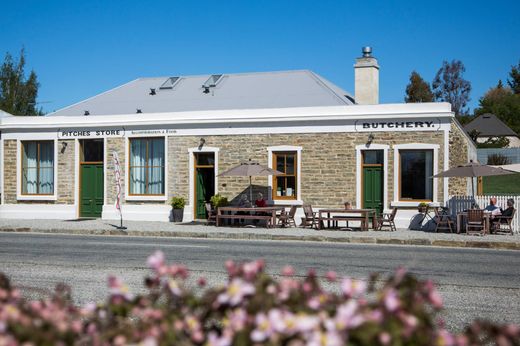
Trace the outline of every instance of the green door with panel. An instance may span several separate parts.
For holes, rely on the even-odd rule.
[[[81,183],[80,190],[80,217],[101,217],[103,202],[104,185],[103,168],[103,164],[81,164],[80,169],[80,179]]]
[[[369,166],[367,167],[363,167],[363,207],[369,209],[376,209],[380,214],[383,210],[383,167],[379,166]]]

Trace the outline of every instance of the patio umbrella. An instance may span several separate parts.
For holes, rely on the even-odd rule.
[[[252,176],[258,176],[281,175],[285,173],[279,171],[257,163],[249,161],[250,162],[245,162],[226,171],[218,175],[221,176],[249,176],[250,184],[250,201],[252,204]]]
[[[465,165],[460,165],[456,167],[453,167],[443,172],[437,174],[432,177],[436,178],[441,177],[472,177],[472,192],[474,197],[474,190],[473,177],[490,176],[505,175],[517,173],[516,172],[497,167],[493,167],[488,165],[484,165],[477,163],[471,161],[471,162]]]

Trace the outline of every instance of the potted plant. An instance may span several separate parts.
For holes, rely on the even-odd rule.
[[[210,198],[210,201],[213,207],[216,209],[219,207],[228,205],[229,202],[228,201],[227,197],[225,197],[219,194],[216,194]]]
[[[426,211],[426,210],[428,206],[428,204],[424,202],[422,202],[418,204],[418,212],[421,213],[427,212]]]
[[[185,205],[185,199],[182,197],[172,197],[171,201],[171,205],[173,210],[173,222],[182,222],[183,218],[183,214]]]

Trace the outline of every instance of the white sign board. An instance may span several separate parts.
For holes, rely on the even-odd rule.
[[[439,131],[441,127],[441,121],[437,118],[431,118],[427,119],[404,119],[390,120],[386,119],[378,120],[357,120],[355,123],[355,131],[358,132],[402,131]]]
[[[81,138],[85,139],[92,138],[121,137],[125,136],[125,128],[116,128],[102,129],[90,128],[88,129],[58,129],[58,139],[72,139]]]

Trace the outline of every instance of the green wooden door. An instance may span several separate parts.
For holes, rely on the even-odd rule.
[[[205,202],[206,203],[210,202],[210,198],[214,195],[215,185],[215,176],[213,167],[203,167],[199,168],[196,168],[196,174],[195,181],[196,179],[195,194],[195,218],[200,219],[206,219],[207,217],[205,206]]]
[[[101,217],[103,202],[104,185],[103,172],[103,164],[81,164],[80,169],[81,180],[80,193],[80,217]]]
[[[196,181],[196,219],[205,219],[206,217],[205,202],[206,204],[206,189],[204,169],[200,168],[197,168]]]
[[[382,213],[383,209],[383,168],[380,166],[371,166],[363,168],[363,207],[369,209],[375,209]]]

